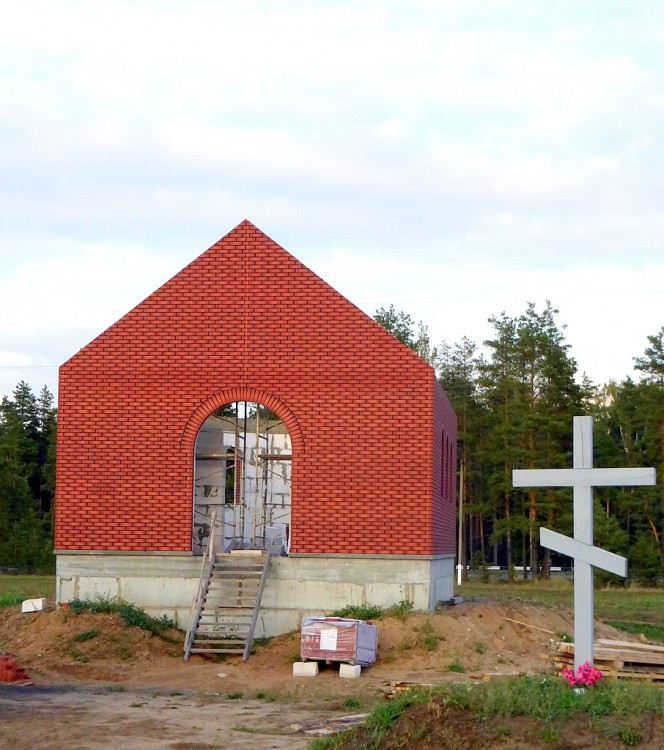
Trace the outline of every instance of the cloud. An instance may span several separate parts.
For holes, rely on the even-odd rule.
[[[611,288],[621,300],[620,280],[630,279],[630,294],[642,294],[640,315],[618,303],[594,319],[629,339],[628,326],[659,330],[662,308],[648,307],[651,274],[660,269],[662,228],[664,13],[660,4],[496,2],[361,0],[352,4],[261,0],[242,2],[58,2],[39,0],[9,7],[0,30],[0,257],[2,261],[0,347],[8,364],[64,358],[246,217],[316,270],[322,268],[354,300],[376,300],[378,306],[418,301],[412,313],[442,336],[450,321],[471,323],[483,306],[470,300],[554,301],[594,268],[593,288]],[[596,313],[576,305],[569,308],[584,321]],[[446,308],[450,288],[458,292],[455,309]]]

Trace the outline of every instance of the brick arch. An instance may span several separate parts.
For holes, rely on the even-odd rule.
[[[282,419],[290,435],[293,454],[301,454],[304,449],[304,440],[301,428],[295,416],[287,405],[274,395],[260,389],[254,388],[241,387],[223,390],[203,401],[190,416],[180,438],[180,450],[193,452],[197,435],[205,419],[217,409],[226,404],[239,401],[257,402],[271,410]]]

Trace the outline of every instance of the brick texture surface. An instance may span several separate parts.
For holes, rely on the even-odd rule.
[[[285,421],[293,443],[291,551],[302,553],[427,554],[453,553],[455,534],[456,418],[432,370],[416,355],[246,220],[70,359],[60,368],[56,516],[56,550],[191,551],[194,447],[197,432],[207,416],[219,406],[236,399],[265,403]]]

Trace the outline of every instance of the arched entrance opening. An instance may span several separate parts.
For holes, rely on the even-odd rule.
[[[290,538],[291,483],[292,453],[290,436],[282,419],[262,403],[249,401],[235,401],[219,407],[205,419],[197,435],[195,449],[194,500],[192,550],[199,555],[207,549],[214,511],[217,519],[215,530],[217,549],[225,552],[242,549],[266,550],[273,554],[288,554]]]

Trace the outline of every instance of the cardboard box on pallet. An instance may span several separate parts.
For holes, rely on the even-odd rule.
[[[302,619],[300,652],[302,660],[320,660],[342,662],[363,666],[370,666],[376,662],[378,630],[377,626],[361,620],[333,617],[306,616]]]

